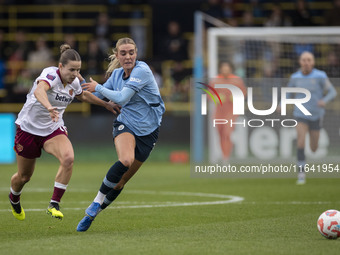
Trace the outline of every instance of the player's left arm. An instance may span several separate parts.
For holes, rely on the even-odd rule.
[[[324,88],[327,92],[325,96],[318,102],[318,105],[321,107],[325,107],[326,104],[330,101],[336,97],[337,93],[334,87],[331,82],[330,82],[328,78],[326,78],[324,86]]]

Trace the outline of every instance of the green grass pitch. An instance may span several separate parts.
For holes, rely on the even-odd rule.
[[[26,220],[21,222],[15,219],[9,209],[8,194],[10,179],[17,165],[0,165],[0,188],[1,192],[0,207],[0,254],[164,254],[321,254],[336,254],[340,247],[340,240],[327,240],[318,233],[316,223],[320,214],[327,209],[340,209],[340,179],[307,179],[307,184],[303,186],[295,186],[295,179],[267,179],[207,179],[190,177],[189,164],[171,164],[167,162],[147,162],[127,185],[117,201],[98,216],[88,231],[83,233],[76,232],[76,226],[83,216],[86,208],[93,199],[111,162],[90,162],[76,161],[72,178],[61,204],[61,209],[65,216],[62,221],[51,218],[45,212],[52,193],[54,178],[58,166],[55,161],[43,161],[37,161],[36,170],[31,181],[25,186],[22,196],[22,204],[26,212]],[[210,204],[210,202],[228,200],[219,195],[229,195],[243,197],[243,201],[232,203]]]

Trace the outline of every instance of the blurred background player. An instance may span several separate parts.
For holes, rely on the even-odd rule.
[[[36,158],[40,157],[42,149],[59,159],[60,165],[55,179],[54,190],[47,213],[56,218],[62,219],[63,215],[59,208],[59,203],[71,178],[74,158],[74,153],[72,145],[68,137],[67,131],[62,118],[65,110],[75,97],[80,100],[102,106],[115,113],[110,104],[85,91],[83,92],[78,78],[81,65],[81,58],[77,51],[71,49],[69,45],[63,44],[60,48],[61,53],[58,67],[48,67],[44,69],[40,75],[35,81],[30,93],[27,96],[27,100],[19,114],[16,122],[17,128],[14,148],[17,154],[17,172],[12,176],[9,197],[13,215],[20,220],[25,220],[25,213],[20,204],[20,198],[21,192],[24,186],[30,179],[33,174],[35,167]]]
[[[122,106],[121,114],[117,118],[114,123],[113,137],[118,157],[118,161],[112,165],[105,176],[99,191],[93,202],[85,211],[86,215],[79,223],[77,227],[77,231],[86,231],[90,226],[92,222],[99,212],[104,209],[114,201],[120,193],[127,181],[133,176],[146,160],[151,152],[158,138],[159,128],[165,108],[157,84],[150,68],[145,62],[137,61],[137,48],[135,42],[129,38],[123,38],[118,40],[116,47],[110,57],[110,63],[106,74],[112,75],[102,86],[90,78],[91,82],[82,85],[83,89],[94,92],[101,98],[105,97]]]
[[[307,133],[309,133],[310,141],[310,147],[313,152],[317,151],[319,141],[320,131],[322,127],[323,117],[325,113],[325,107],[328,102],[335,98],[337,92],[329,80],[325,72],[314,68],[315,63],[314,56],[312,53],[305,51],[300,56],[299,60],[300,70],[291,75],[288,87],[292,87],[305,88],[311,92],[311,98],[308,102],[304,103],[304,107],[312,114],[307,116],[295,106],[294,108],[293,115],[297,122],[296,131],[297,129],[297,152],[298,168],[299,170],[297,184],[305,184],[306,180],[306,177],[304,169],[306,163],[305,156],[305,138]],[[301,93],[296,93],[294,98],[303,98],[306,96]]]
[[[224,119],[228,120],[228,124],[222,125],[216,125],[217,130],[219,135],[220,142],[220,146],[223,154],[223,160],[226,164],[230,157],[231,151],[232,153],[233,144],[231,140],[231,135],[234,129],[234,125],[230,125],[231,122],[235,122],[238,116],[233,114],[233,100],[232,95],[229,89],[221,88],[216,88],[216,90],[221,98],[222,104],[216,104],[214,119]],[[216,84],[230,84],[236,86],[241,89],[244,95],[246,95],[246,88],[241,78],[237,76],[232,73],[233,71],[231,63],[224,61],[219,64],[219,74],[212,82],[211,84],[214,88]]]

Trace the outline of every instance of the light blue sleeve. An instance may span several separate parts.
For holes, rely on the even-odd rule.
[[[104,87],[105,88],[112,90],[114,90],[113,85],[113,76],[112,74],[109,78],[103,85],[99,84],[97,85],[100,85]],[[101,99],[104,99],[105,97],[105,96],[98,92],[93,92],[93,94],[97,97]]]
[[[97,92],[93,92],[92,94],[101,99],[104,99],[105,98],[101,93]]]
[[[98,84],[95,89],[96,91],[97,92],[98,92],[103,96],[112,101],[122,106],[126,104],[132,97],[136,92],[135,91],[135,90],[125,87],[120,91],[115,91],[105,88],[105,87]]]
[[[322,102],[323,100],[326,104],[327,103],[336,97],[337,93],[334,87],[331,83],[327,77],[325,84],[325,89],[327,90],[327,94],[323,97]]]

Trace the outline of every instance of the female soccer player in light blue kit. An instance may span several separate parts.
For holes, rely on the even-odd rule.
[[[310,147],[313,152],[317,151],[322,122],[325,111],[325,105],[335,97],[337,93],[335,89],[329,80],[325,72],[314,68],[315,61],[313,53],[307,52],[303,52],[299,58],[300,70],[291,75],[288,87],[292,87],[305,88],[311,92],[311,99],[303,105],[312,115],[306,115],[295,106],[293,114],[298,123],[296,127],[297,133],[297,148],[298,168],[300,171],[298,175],[298,179],[297,184],[305,184],[305,176],[304,167],[306,163],[305,158],[305,139],[307,132],[309,132],[310,138]],[[295,98],[300,98],[306,96],[300,93],[295,94]]]
[[[104,209],[114,201],[120,193],[126,183],[137,171],[148,157],[156,142],[158,137],[159,128],[165,108],[158,87],[151,70],[147,64],[141,61],[136,61],[137,53],[137,48],[135,42],[129,38],[123,38],[118,41],[114,50],[114,54],[110,56],[111,61],[106,74],[111,74],[110,78],[102,85],[91,79],[91,81],[82,85],[83,89],[94,93],[101,98],[106,98],[122,106],[121,112],[114,124],[113,137],[118,157],[118,161],[109,169],[103,181],[99,191],[93,202],[85,211],[86,215],[79,223],[77,227],[77,231],[86,231],[90,226],[92,222],[99,212]]]

